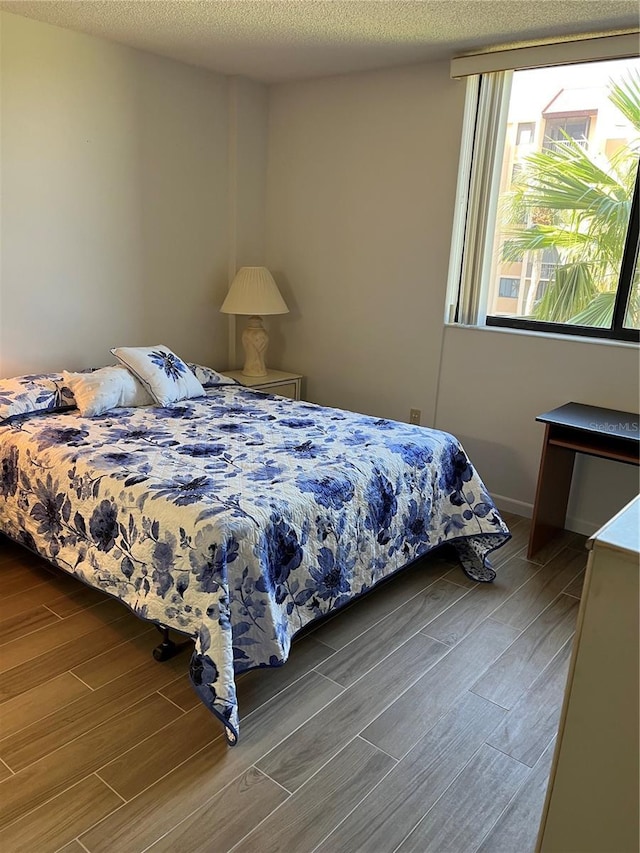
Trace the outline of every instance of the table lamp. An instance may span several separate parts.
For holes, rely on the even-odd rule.
[[[224,313],[240,315],[249,315],[249,321],[242,334],[242,342],[245,353],[245,361],[242,373],[247,376],[256,377],[265,376],[267,372],[264,359],[264,355],[268,346],[268,335],[262,323],[261,315],[283,314],[289,311],[269,270],[264,267],[254,267],[244,266],[236,273],[220,311]]]

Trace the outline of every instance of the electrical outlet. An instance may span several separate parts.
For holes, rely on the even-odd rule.
[[[421,410],[414,408],[410,409],[409,424],[420,425],[421,421]]]

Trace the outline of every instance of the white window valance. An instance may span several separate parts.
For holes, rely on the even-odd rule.
[[[601,60],[628,58],[640,55],[640,32],[634,31],[620,34],[578,39],[554,43],[481,53],[453,58],[451,62],[450,72],[452,79],[493,72],[551,66]]]

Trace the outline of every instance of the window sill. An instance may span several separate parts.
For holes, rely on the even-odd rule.
[[[607,338],[593,338],[585,336],[571,335],[565,335],[557,333],[535,331],[526,329],[518,329],[505,327],[478,325],[467,325],[445,322],[445,328],[461,329],[491,334],[524,336],[534,338],[563,341],[563,342],[614,347],[619,347],[635,351],[639,350],[636,342],[619,341]]]

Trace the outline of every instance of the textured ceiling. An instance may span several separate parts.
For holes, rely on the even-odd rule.
[[[268,82],[321,76],[443,58],[489,47],[504,47],[574,35],[636,29],[640,22],[639,5],[633,0],[409,0],[196,0],[1,0],[0,9],[80,31],[230,75],[237,74]]]

